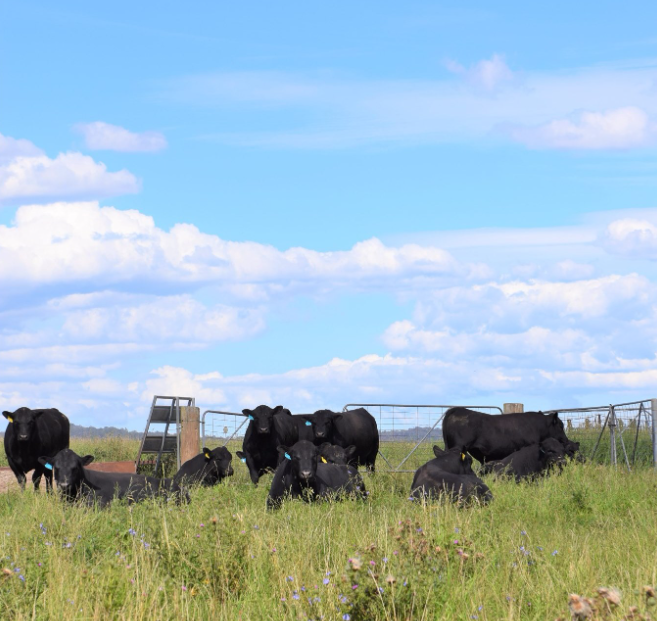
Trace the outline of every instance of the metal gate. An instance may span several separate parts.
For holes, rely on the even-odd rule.
[[[445,412],[452,407],[464,407],[485,413],[502,414],[502,409],[496,406],[413,405],[389,404],[346,404],[342,410],[346,411],[362,407],[369,411],[377,422],[379,433],[379,456],[377,469],[389,472],[412,472],[434,457],[433,444],[444,446],[442,435],[442,422]]]
[[[218,446],[226,446],[233,454],[237,450],[241,450],[244,435],[248,426],[248,417],[242,413],[238,413],[214,410],[205,410],[201,416],[201,425],[202,447],[216,448]]]
[[[565,426],[567,436],[572,440],[580,442],[580,451],[587,459],[616,466],[620,460],[628,469],[636,465],[657,465],[657,445],[655,441],[655,417],[657,417],[657,400],[652,399],[626,403],[592,407],[554,410],[545,413],[558,412]]]

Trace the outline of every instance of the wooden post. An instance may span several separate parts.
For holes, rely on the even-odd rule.
[[[503,403],[503,414],[524,413],[524,405],[521,403]]]
[[[184,463],[198,454],[200,450],[200,408],[194,407],[180,406],[181,425],[180,440],[180,464]]]

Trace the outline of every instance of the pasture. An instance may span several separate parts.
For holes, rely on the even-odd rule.
[[[641,588],[657,583],[657,502],[654,471],[640,467],[630,473],[598,464],[572,464],[561,474],[532,485],[485,479],[496,498],[490,506],[461,508],[447,504],[420,504],[407,500],[412,474],[364,476],[370,495],[367,501],[308,505],[297,500],[272,513],[264,509],[271,474],[256,488],[249,481],[246,467],[234,458],[235,477],[214,488],[193,490],[191,505],[173,506],[151,501],[130,507],[119,502],[102,511],[67,505],[43,493],[11,491],[0,495],[0,618],[23,619],[323,619],[329,620],[412,619],[569,619],[568,593],[592,595],[599,586],[617,587],[622,596],[620,608],[606,618],[622,619],[631,604],[645,610],[654,600],[645,598]],[[98,454],[94,441],[72,441],[73,450]],[[118,441],[115,446],[125,450],[131,441]],[[102,459],[123,459],[123,453],[108,455]]]

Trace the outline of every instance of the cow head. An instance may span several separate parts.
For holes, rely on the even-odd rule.
[[[302,440],[298,442],[291,447],[287,447],[283,445],[277,447],[278,452],[286,459],[291,462],[292,471],[302,487],[310,487],[315,482],[319,449],[309,441]]]
[[[567,458],[574,459],[578,461],[584,461],[583,455],[579,452],[580,446],[579,442],[569,440],[564,446]]]
[[[261,405],[252,410],[243,408],[242,413],[249,417],[249,420],[254,424],[257,434],[262,435],[270,434],[272,430],[273,418],[275,414],[282,413],[290,414],[289,410],[285,409],[281,404],[272,409],[269,406]]]
[[[89,455],[81,457],[73,451],[69,449],[63,449],[53,458],[43,456],[38,459],[39,462],[45,469],[53,471],[53,475],[58,489],[67,499],[72,500],[77,496],[84,477],[83,467],[89,464],[94,460],[93,456]]]
[[[546,469],[548,469],[555,465],[559,465],[562,466],[565,462],[566,451],[563,445],[557,440],[553,438],[547,438],[540,443],[540,451],[541,457],[545,465]]]
[[[563,423],[558,416],[558,412],[553,412],[555,413],[544,415],[547,419],[548,429],[547,437],[554,438],[560,442],[565,446],[569,441],[565,432]]]
[[[467,453],[465,447],[454,447],[445,451],[436,445],[434,445],[433,450],[435,457],[433,463],[441,468],[440,469],[453,474],[473,475],[472,465],[473,461],[471,456]]]
[[[232,454],[224,447],[218,447],[212,450],[205,448],[203,450],[203,454],[205,461],[205,467],[203,471],[202,485],[211,486],[221,481],[222,479],[233,475],[234,473],[232,466]]]
[[[312,424],[315,439],[322,440],[329,440],[332,438],[333,430],[333,422],[338,415],[331,411],[324,409],[315,412],[312,417],[308,417]]]
[[[354,455],[357,449],[356,446],[352,445],[346,448],[326,442],[319,446],[318,456],[319,462],[343,465],[347,465]]]
[[[22,407],[13,412],[3,411],[3,415],[9,422],[13,424],[14,435],[18,442],[23,443],[28,442],[33,435],[36,425],[37,419],[43,414],[43,410],[32,410],[26,407]]]

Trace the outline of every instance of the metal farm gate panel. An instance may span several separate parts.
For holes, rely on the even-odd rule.
[[[377,461],[377,470],[392,472],[412,472],[434,457],[433,448],[434,443],[444,448],[442,433],[442,422],[445,412],[452,407],[464,407],[485,413],[502,414],[502,409],[496,406],[415,405],[389,404],[348,404],[343,407],[344,412],[362,407],[369,411],[376,420],[379,431],[379,457]]]
[[[205,410],[201,416],[201,425],[202,447],[215,448],[219,446],[225,446],[234,454],[236,450],[241,450],[245,432],[248,426],[248,417],[242,413],[238,413],[214,410]]]
[[[619,462],[629,469],[636,465],[657,465],[657,445],[655,441],[655,426],[654,421],[657,416],[657,399],[593,407],[553,410],[549,412],[558,412],[564,424],[569,439],[580,442],[580,451],[586,459],[616,466]]]

